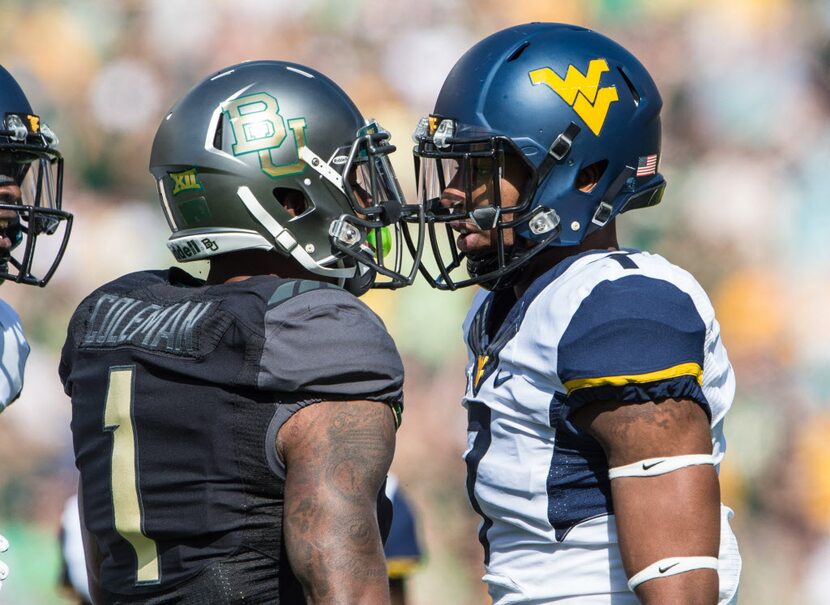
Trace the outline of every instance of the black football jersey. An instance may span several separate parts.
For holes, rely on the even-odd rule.
[[[369,400],[386,402],[399,414],[402,408],[403,366],[394,344],[379,318],[354,296],[335,286],[319,282],[258,276],[239,282],[208,286],[177,268],[129,274],[96,290],[82,302],[71,319],[59,371],[72,405],[72,429],[76,463],[81,475],[83,520],[102,551],[101,583],[109,603],[302,603],[302,594],[284,556],[282,528],[284,468],[275,449],[276,432],[295,411],[316,402],[336,400]]]

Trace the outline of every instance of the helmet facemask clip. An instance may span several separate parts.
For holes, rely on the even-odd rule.
[[[366,274],[361,265],[388,279],[374,283],[372,287],[392,289],[410,285],[417,274],[424,241],[424,212],[419,204],[407,204],[388,157],[397,148],[388,142],[390,135],[375,122],[371,120],[358,134],[348,153],[342,172],[342,189],[354,214],[343,214],[330,227],[333,247],[356,263],[356,274]],[[408,271],[404,270],[404,248],[408,251],[414,261]],[[417,241],[412,235],[410,228],[413,224],[417,226]],[[393,258],[387,257],[394,247]]]

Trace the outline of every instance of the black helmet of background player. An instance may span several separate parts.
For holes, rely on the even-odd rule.
[[[33,112],[29,102],[19,85],[7,70],[0,66],[0,115],[3,121],[0,125],[0,279],[33,285],[44,286],[50,279],[62,259],[71,230],[72,215],[61,209],[63,166],[63,159],[56,147],[58,140],[50,128]],[[55,236],[47,246],[40,238],[45,235]],[[38,246],[42,252],[35,253]]]
[[[389,143],[389,134],[375,122],[365,120],[350,98],[329,78],[306,66],[276,61],[252,61],[229,67],[205,79],[180,100],[163,120],[153,143],[150,170],[157,181],[161,203],[172,232],[167,245],[178,261],[190,261],[246,249],[275,250],[314,274],[339,280],[359,294],[371,287],[395,288],[413,283],[423,243],[423,213],[418,205],[407,205],[387,156],[396,148]]]

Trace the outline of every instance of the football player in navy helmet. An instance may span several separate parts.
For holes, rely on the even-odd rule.
[[[455,64],[442,87],[432,115],[420,121],[414,137],[419,198],[425,209],[433,260],[421,269],[433,286],[446,290],[481,284],[463,328],[469,352],[465,405],[468,411],[467,486],[471,503],[482,519],[479,537],[485,551],[486,581],[495,604],[732,603],[736,598],[741,559],[728,520],[732,512],[720,503],[718,469],[724,453],[723,419],[731,404],[736,384],[709,298],[692,276],[658,255],[618,245],[614,221],[620,213],[659,204],[666,184],[659,171],[661,97],[647,69],[623,47],[595,31],[565,24],[535,23],[505,29],[476,44]]]
[[[57,146],[58,140],[54,133],[33,110],[25,94],[15,79],[4,67],[0,66],[0,282],[8,281],[44,287],[52,276],[63,256],[71,229],[72,215],[61,209],[63,161]],[[0,327],[3,355],[0,376],[0,412],[19,397],[23,384],[24,367],[30,350],[15,309],[0,299]],[[58,242],[47,259],[44,251],[45,243],[40,240],[40,251],[36,253],[36,244],[41,236],[53,236]],[[8,574],[8,566],[0,560],[0,586]],[[0,553],[8,549],[8,541],[0,535]]]
[[[177,268],[129,274],[97,289],[78,308],[71,321],[61,360],[61,377],[72,400],[72,426],[91,591],[95,603],[389,603],[389,591],[381,536],[388,531],[390,507],[383,490],[402,410],[403,367],[397,349],[380,319],[354,295],[373,287],[396,288],[412,283],[423,239],[421,205],[406,204],[387,156],[393,151],[389,133],[363,115],[331,79],[309,67],[279,61],[254,61],[232,66],[211,75],[185,95],[160,122],[149,163],[172,234],[167,244],[179,261],[210,259],[206,282]]]

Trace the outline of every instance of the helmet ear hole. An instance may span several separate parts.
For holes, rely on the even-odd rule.
[[[588,193],[592,191],[604,174],[609,164],[608,160],[602,160],[582,168],[576,178],[575,188],[583,192]]]
[[[524,41],[515,49],[507,59],[507,62],[511,62],[517,60],[521,55],[528,47],[531,43],[528,41]]]
[[[214,135],[213,142],[213,147],[218,150],[222,151],[223,139],[223,133],[224,117],[220,114]]]
[[[278,187],[273,190],[273,194],[275,198],[292,217],[295,218],[305,213],[310,207],[307,199],[305,195],[302,191],[295,189]]]

